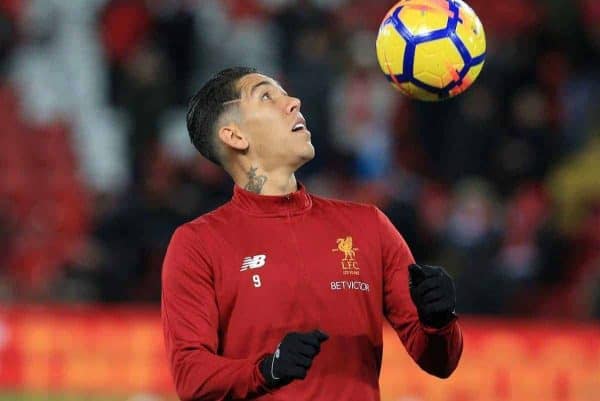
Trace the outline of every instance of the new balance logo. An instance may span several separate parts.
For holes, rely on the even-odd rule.
[[[245,257],[242,264],[240,272],[241,271],[245,271],[249,269],[255,269],[263,267],[265,264],[266,259],[266,255],[254,255],[256,256],[249,257]]]

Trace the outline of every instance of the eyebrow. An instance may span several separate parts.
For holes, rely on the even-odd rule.
[[[271,81],[263,80],[252,86],[251,90],[250,91],[250,96],[253,96],[255,90],[261,86],[267,85],[276,86]],[[286,96],[287,94],[287,92],[280,87],[279,87],[283,92]]]

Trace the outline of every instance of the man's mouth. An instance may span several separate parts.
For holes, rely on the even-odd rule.
[[[292,129],[292,132],[296,132],[307,129],[304,123],[296,123]]]

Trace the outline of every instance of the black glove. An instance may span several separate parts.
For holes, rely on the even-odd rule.
[[[296,379],[304,379],[312,363],[313,358],[320,352],[320,344],[330,338],[327,334],[318,330],[316,330],[306,333],[291,332],[286,335],[278,346],[274,353],[263,359],[260,364],[260,370],[269,387],[279,387],[287,384]]]
[[[443,327],[456,317],[454,312],[456,303],[455,296],[455,289],[453,281],[449,274],[442,267],[414,264],[409,265],[409,286],[411,298],[417,309],[420,321],[427,326],[438,328]]]

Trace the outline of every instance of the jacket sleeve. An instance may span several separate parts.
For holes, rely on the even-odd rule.
[[[413,360],[425,371],[440,378],[448,378],[457,366],[463,349],[463,340],[460,327],[456,319],[440,329],[425,326],[419,321],[417,312],[410,296],[408,284],[408,266],[415,261],[408,246],[403,238],[386,216],[380,210],[376,209],[381,246],[383,267],[383,281],[384,312],[386,317],[398,335]]]
[[[162,277],[162,295],[161,312],[166,350],[177,393],[181,400],[238,400],[266,392],[265,382],[258,368],[258,363],[265,355],[254,355],[246,359],[230,359],[218,355],[219,337],[219,320],[214,283],[213,272],[208,254],[199,247],[202,240],[189,225],[184,225],[176,230],[168,247],[163,266]]]

